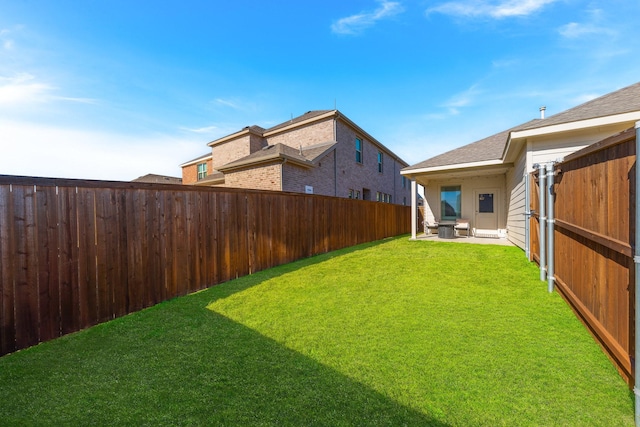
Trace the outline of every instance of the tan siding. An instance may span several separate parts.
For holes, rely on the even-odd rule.
[[[507,233],[508,239],[519,247],[525,250],[525,236],[526,232],[525,225],[525,177],[526,151],[522,150],[518,157],[514,168],[509,171],[506,178],[507,190],[507,204],[508,208],[507,225]]]

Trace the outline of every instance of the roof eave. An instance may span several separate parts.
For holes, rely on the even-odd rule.
[[[480,168],[490,166],[503,166],[504,164],[503,159],[497,159],[493,160],[489,160],[477,162],[473,162],[439,166],[429,167],[414,169],[404,169],[401,171],[401,175],[408,175],[406,176],[414,175],[432,173],[442,172],[446,172],[464,169]]]
[[[286,126],[270,131],[264,133],[263,136],[266,137],[272,136],[283,132],[313,123],[317,121],[320,121],[333,116],[337,114],[337,110],[332,110],[328,112],[317,116],[315,116],[310,118],[302,121],[291,123],[290,125]]]
[[[184,167],[198,163],[202,162],[204,160],[208,160],[212,158],[212,155],[210,154],[202,156],[200,158],[194,159],[190,161],[184,163],[178,166],[180,167]]]
[[[312,162],[308,161],[303,161],[287,155],[285,154],[278,153],[276,154],[267,156],[256,159],[249,159],[245,161],[236,162],[216,168],[220,171],[225,173],[244,168],[248,166],[254,166],[263,164],[267,163],[271,163],[275,160],[282,159],[284,163],[284,161],[291,162],[298,165],[305,167],[311,168],[316,167]]]
[[[212,147],[219,144],[232,140],[245,135],[252,134],[263,137],[263,134],[254,130],[249,127],[246,127],[237,132],[207,143],[207,146]]]
[[[555,133],[559,133],[596,127],[610,125],[627,122],[634,122],[640,120],[640,111],[632,111],[632,112],[587,119],[570,122],[544,126],[518,131],[511,132],[511,140],[516,139],[547,135]]]

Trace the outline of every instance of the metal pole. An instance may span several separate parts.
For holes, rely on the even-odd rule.
[[[417,184],[414,178],[411,181],[411,205],[412,209],[411,214],[411,239],[415,240],[417,237],[417,231],[416,233],[417,227]]]
[[[640,256],[638,252],[638,248],[640,244],[640,172],[637,158],[640,153],[640,121],[635,123],[636,137],[636,168],[635,173],[636,177],[635,184],[635,221],[634,225],[635,231],[635,246],[634,250],[635,276],[634,290],[635,296],[635,328],[634,332],[635,338],[635,355],[633,371],[635,379],[634,384],[635,406],[635,426],[640,427],[640,374],[637,368],[640,357],[640,315],[637,313],[640,306],[640,293],[638,286],[640,275]]]
[[[538,165],[539,191],[539,234],[540,268],[540,280],[545,282],[546,278],[546,201],[546,184],[545,186],[546,178],[545,165]]]
[[[554,214],[554,203],[555,199],[554,194],[554,183],[555,167],[553,163],[549,163],[547,166],[547,174],[548,192],[547,205],[548,203],[547,211],[548,221],[547,219],[548,227],[547,226],[548,235],[547,268],[548,291],[553,293],[554,287],[554,225],[555,221]]]

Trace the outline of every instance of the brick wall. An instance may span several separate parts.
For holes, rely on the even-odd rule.
[[[335,196],[334,152],[332,151],[318,161],[318,167],[314,168],[305,168],[289,163],[285,163],[283,169],[283,191],[298,192],[305,193],[305,186],[309,185],[313,187],[313,194]]]
[[[235,139],[212,146],[213,167],[216,168],[246,156],[250,154],[252,145],[251,138],[254,136],[250,134],[246,134]]]
[[[353,128],[342,121],[338,121],[336,131],[339,143],[337,147],[338,169],[338,176],[337,185],[339,197],[347,197],[350,189],[361,191],[361,198],[365,189],[369,190],[370,200],[376,200],[376,193],[379,192],[391,195],[393,204],[402,204],[405,196],[410,203],[410,190],[409,186],[403,189],[400,169],[405,166],[396,160],[386,151],[377,146],[364,135],[358,133]],[[362,163],[356,162],[355,151],[355,142],[356,136],[363,141],[362,154]],[[378,172],[378,154],[381,150],[383,154],[383,173]]]
[[[225,187],[240,188],[281,191],[281,176],[282,165],[280,161],[277,163],[266,165],[261,165],[254,167],[233,171],[225,174]]]
[[[198,181],[197,176],[197,165],[203,162],[199,162],[183,167],[182,170],[182,182],[184,185],[193,184]],[[213,172],[212,160],[210,159],[206,161],[207,165],[207,171],[209,175]]]
[[[267,140],[270,145],[281,143],[296,148],[309,146],[334,140],[333,127],[334,118],[328,118],[323,121],[304,126],[284,133],[268,137]]]

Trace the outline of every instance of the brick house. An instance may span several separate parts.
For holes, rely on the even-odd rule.
[[[211,152],[181,165],[184,184],[232,187],[306,193],[377,201],[400,204],[409,204],[411,199],[409,181],[399,173],[401,169],[409,165],[337,110],[318,110],[312,111],[267,129],[254,125],[208,143]]]

